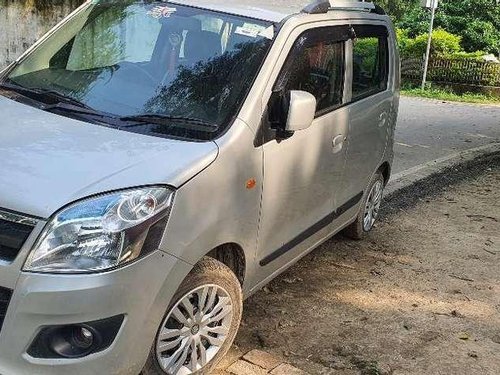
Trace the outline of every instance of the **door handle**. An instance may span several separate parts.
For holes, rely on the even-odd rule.
[[[387,112],[384,112],[380,114],[379,119],[379,127],[384,127],[386,124],[389,116]]]
[[[341,151],[342,151],[344,142],[348,139],[343,135],[339,135],[335,137],[332,142],[333,149],[333,153],[337,153]]]

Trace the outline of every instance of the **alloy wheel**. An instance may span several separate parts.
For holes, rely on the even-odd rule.
[[[383,184],[379,179],[373,186],[369,194],[368,198],[366,202],[364,215],[363,226],[364,231],[369,232],[373,227],[378,217],[382,201],[383,195]]]
[[[215,285],[205,285],[191,291],[179,300],[168,313],[160,329],[156,342],[156,354],[158,362],[165,373],[171,375],[183,375],[192,374],[204,368],[218,353],[229,335],[233,314],[233,306],[229,293],[219,286]]]

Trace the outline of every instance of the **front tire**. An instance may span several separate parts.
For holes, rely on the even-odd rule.
[[[383,199],[383,195],[385,184],[384,178],[381,172],[377,172],[372,179],[363,197],[361,207],[355,222],[345,229],[343,233],[348,237],[355,240],[363,240],[373,228],[379,216],[381,204]]]
[[[204,258],[190,273],[180,286],[168,308],[163,321],[160,326],[142,375],[165,375],[208,374],[214,369],[230,348],[237,334],[241,320],[243,304],[242,290],[239,281],[231,270],[223,264],[211,258]]]

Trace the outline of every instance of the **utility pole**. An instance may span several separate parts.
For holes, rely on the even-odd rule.
[[[429,32],[427,47],[425,56],[424,69],[422,83],[421,89],[424,90],[426,85],[428,69],[429,62],[432,42],[432,36],[434,25],[435,14],[438,4],[438,0],[423,0],[424,7],[429,7],[430,2],[431,14],[431,18]]]

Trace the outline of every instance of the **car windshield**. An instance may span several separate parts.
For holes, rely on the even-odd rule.
[[[114,1],[94,1],[61,27],[10,70],[4,80],[4,87],[25,89],[23,93],[50,93],[109,116],[109,120],[116,126],[147,134],[205,140],[213,138],[227,127],[238,113],[270,47],[274,34],[274,25],[268,22],[164,2]],[[81,116],[89,116],[91,111],[74,111]],[[62,115],[70,114],[71,109],[66,108]],[[102,122],[106,122],[106,117],[101,117]]]

